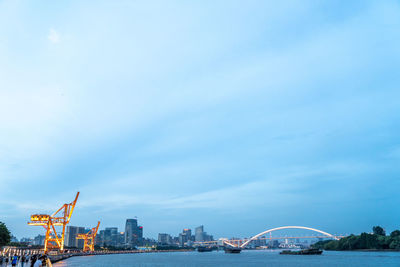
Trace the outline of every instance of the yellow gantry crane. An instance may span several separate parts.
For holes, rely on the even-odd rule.
[[[65,204],[54,213],[52,215],[42,214],[35,214],[31,216],[31,220],[27,225],[39,226],[43,226],[46,230],[46,234],[44,246],[44,253],[54,249],[63,252],[64,248],[64,244],[65,230],[66,226],[69,222],[77,201],[79,195],[78,191],[73,202]],[[57,232],[55,226],[62,226],[62,231],[61,236]]]
[[[88,233],[84,234],[78,234],[76,238],[77,239],[82,239],[84,240],[84,244],[83,251],[86,252],[93,252],[94,250],[94,246],[95,240],[100,223],[100,221],[99,220],[97,226],[91,229]]]

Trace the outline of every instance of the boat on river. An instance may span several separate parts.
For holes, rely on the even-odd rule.
[[[225,247],[225,253],[240,253],[242,249],[238,247]]]
[[[280,252],[280,254],[287,255],[321,255],[323,251],[319,249],[305,249],[297,251],[288,250],[284,250]]]
[[[197,246],[197,251],[200,252],[210,252],[214,249],[212,247],[200,246],[198,248]]]

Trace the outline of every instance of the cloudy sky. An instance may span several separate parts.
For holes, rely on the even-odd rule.
[[[217,237],[249,236],[270,228],[286,225],[303,225],[334,233],[357,233],[370,230],[373,225],[382,225],[389,231],[400,227],[399,198],[400,173],[400,1],[100,1],[38,1],[2,0],[0,6],[0,217],[18,238],[42,233],[44,229],[26,226],[32,213],[52,213],[64,203],[72,201],[77,191],[82,192],[70,224],[91,227],[100,219],[102,227],[117,226],[123,231],[125,219],[137,216],[146,237],[155,237],[160,232],[176,234],[184,228],[205,224],[205,230]]]

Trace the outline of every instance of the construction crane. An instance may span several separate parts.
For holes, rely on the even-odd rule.
[[[95,240],[100,223],[100,221],[99,220],[97,226],[91,229],[88,233],[84,234],[78,234],[76,238],[77,239],[83,239],[84,241],[83,253],[84,252],[93,252],[94,250],[94,246]]]
[[[65,231],[66,226],[69,222],[77,201],[79,195],[78,191],[73,202],[64,204],[64,205],[51,215],[43,214],[37,214],[31,215],[31,220],[27,225],[39,226],[43,226],[46,230],[46,235],[44,245],[44,254],[52,250],[58,250],[62,253],[64,249],[64,245]],[[56,231],[56,226],[62,226],[62,230],[61,235]]]

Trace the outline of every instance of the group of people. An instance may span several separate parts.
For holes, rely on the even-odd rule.
[[[48,259],[46,255],[37,254],[29,255],[25,255],[19,256],[15,254],[14,256],[10,255],[8,256],[4,256],[0,255],[0,267],[6,267],[10,266],[15,267],[40,267],[47,266]]]

